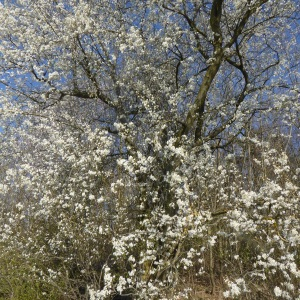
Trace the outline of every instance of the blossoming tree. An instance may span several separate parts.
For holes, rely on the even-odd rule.
[[[1,187],[1,213],[0,226],[1,242],[0,297],[16,299],[94,299],[182,299],[190,297],[205,285],[211,294],[221,291],[224,297],[235,299],[300,299],[299,281],[300,245],[299,160],[297,156],[299,132],[299,4],[292,0],[131,1],[109,0],[57,0],[19,0],[0,3]]]

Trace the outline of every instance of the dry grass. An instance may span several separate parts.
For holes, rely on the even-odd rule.
[[[217,287],[213,294],[211,294],[210,289],[205,286],[198,285],[200,286],[195,286],[193,291],[191,291],[189,298],[189,300],[222,300],[224,299],[223,294],[223,290]]]

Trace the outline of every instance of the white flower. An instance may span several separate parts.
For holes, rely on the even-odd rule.
[[[210,65],[214,63],[216,59],[212,57],[210,58],[206,61],[207,64]]]
[[[56,70],[55,72],[49,73],[48,80],[55,80],[59,79],[60,76],[58,72]]]
[[[282,291],[277,285],[274,289],[274,293],[276,297],[280,297],[282,295]]]

